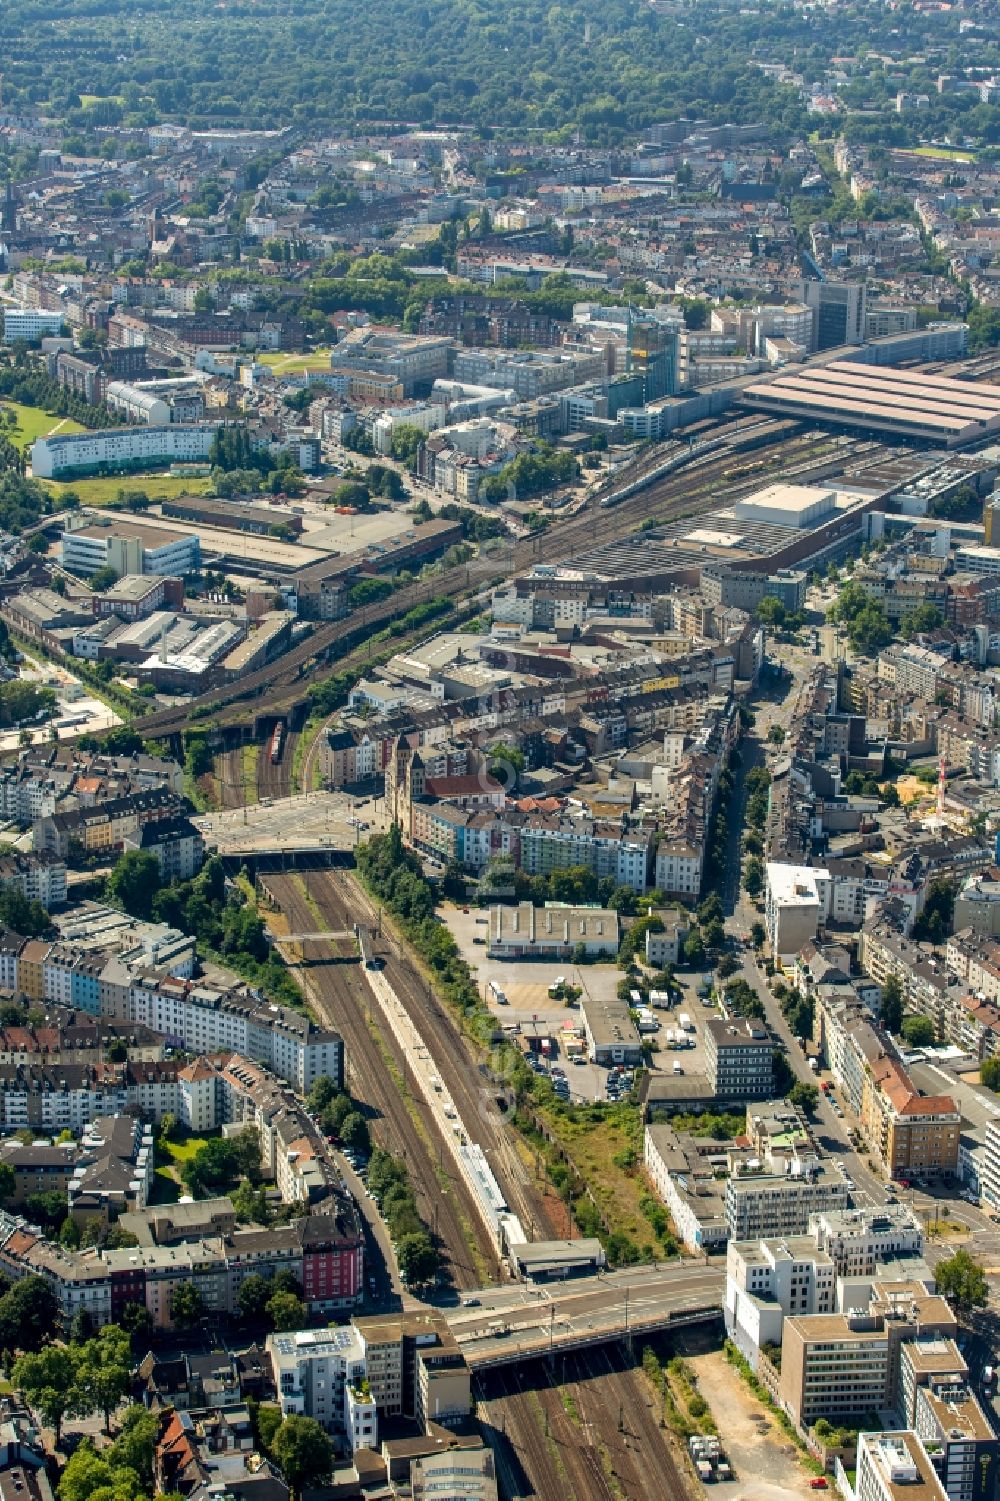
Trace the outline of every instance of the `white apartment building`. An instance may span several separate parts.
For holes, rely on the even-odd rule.
[[[949,1501],[949,1494],[938,1476],[921,1439],[911,1429],[893,1432],[865,1433],[859,1434],[853,1501],[902,1501],[909,1496],[920,1501]]]
[[[679,840],[665,840],[657,847],[655,867],[655,887],[668,895],[682,895],[696,898],[701,892],[703,861],[703,851],[700,845]]]
[[[354,1327],[347,1326],[316,1330],[269,1334],[267,1341],[282,1416],[299,1415],[312,1417],[328,1431],[347,1440],[352,1448],[377,1448],[377,1417],[374,1400],[370,1400],[366,1434],[364,1421],[356,1425],[361,1431],[355,1434],[356,1414],[349,1395],[352,1389],[360,1389],[367,1376],[364,1340]]]
[[[768,862],[766,866],[766,924],[772,951],[778,957],[792,959],[815,936],[820,923],[828,914],[831,879],[828,870],[807,866],[797,866],[780,862]]]
[[[922,1230],[911,1209],[901,1204],[872,1208],[829,1211],[815,1215],[810,1219],[809,1232],[817,1248],[829,1254],[840,1277],[874,1277],[877,1262],[919,1253],[923,1244]]]
[[[128,998],[129,1020],[140,1022],[165,1035],[172,1044],[202,1055],[229,1048],[263,1065],[305,1094],[322,1074],[341,1081],[343,1077],[343,1044],[340,1034],[318,1030],[307,1016],[264,1001],[256,1001],[247,993],[228,994],[207,986],[189,985],[155,974],[134,976]]]
[[[807,1230],[811,1215],[822,1211],[850,1207],[849,1193],[841,1175],[824,1165],[792,1162],[786,1172],[770,1172],[740,1166],[727,1180],[725,1197],[726,1217],[729,1234],[736,1241],[754,1240],[789,1234],[798,1235]]]
[[[216,431],[215,425],[178,424],[148,425],[88,431],[77,434],[58,434],[35,440],[31,452],[32,472],[36,478],[53,478],[70,473],[85,473],[131,466],[151,466],[159,464],[202,462],[207,461]]]

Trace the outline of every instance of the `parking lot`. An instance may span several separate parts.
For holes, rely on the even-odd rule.
[[[550,1058],[541,1060],[544,1068],[554,1065],[565,1073],[572,1100],[582,1102],[608,1099],[608,1068],[588,1062],[571,1062],[572,1038],[583,1033],[580,1004],[553,997],[549,990],[557,981],[580,990],[580,1000],[609,1001],[615,999],[623,973],[613,961],[579,965],[567,961],[489,959],[487,952],[489,925],[488,909],[443,904],[439,910],[479,986],[480,994],[504,1030],[516,1033],[523,1040],[534,1035],[554,1040]],[[686,1072],[704,1072],[701,1025],[705,1017],[717,1014],[698,999],[697,989],[711,974],[693,974],[679,979],[684,1001],[674,1010],[657,1012],[660,1028],[654,1039],[659,1049],[651,1055],[650,1069],[672,1074],[675,1061]],[[687,1010],[696,1026],[695,1046],[677,1051],[667,1050],[667,1030],[678,1026],[677,1017],[680,1010]],[[496,987],[503,993],[505,1004],[497,1001]]]

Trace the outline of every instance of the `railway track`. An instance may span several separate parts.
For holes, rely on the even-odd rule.
[[[652,1398],[643,1378],[621,1349],[611,1348],[577,1353],[550,1366],[538,1360],[476,1377],[477,1413],[487,1427],[496,1457],[502,1495],[513,1501],[545,1501],[554,1496],[574,1501],[643,1501],[653,1496],[668,1501],[687,1501],[692,1489],[685,1472],[677,1464],[667,1432],[660,1429]]]
[[[650,515],[666,521],[692,506],[707,510],[759,484],[760,474],[742,484],[726,482],[722,471],[732,463],[744,435],[734,431],[723,448],[640,492],[618,507],[602,512],[595,498],[578,515],[518,543],[501,555],[484,556],[399,590],[387,599],[362,608],[343,620],[319,625],[308,637],[274,663],[224,687],[217,688],[184,705],[155,712],[142,720],[143,735],[152,739],[176,734],[212,714],[231,706],[227,719],[234,723],[247,718],[247,700],[265,700],[269,711],[282,712],[289,702],[302,695],[302,680],[311,664],[331,658],[341,642],[347,650],[336,660],[337,669],[360,668],[371,653],[371,634],[420,604],[442,595],[456,600],[513,571],[520,571],[537,563],[567,560],[600,542],[625,537]],[[760,460],[771,454],[775,467],[831,441],[826,433],[775,433],[776,442],[754,449],[756,469],[762,468]],[[864,445],[859,442],[839,448],[836,459],[845,465]]]
[[[493,1268],[492,1254],[481,1256],[478,1264],[469,1247],[466,1233],[478,1231],[479,1219],[464,1184],[455,1176],[431,1115],[416,1101],[423,1120],[418,1130],[401,1089],[409,1065],[388,1031],[380,1031],[375,1023],[376,1009],[355,962],[344,963],[335,940],[306,940],[302,945],[304,971],[301,976],[310,1004],[320,1022],[338,1031],[344,1039],[348,1084],[352,1096],[363,1106],[376,1144],[405,1159],[421,1216],[438,1237],[447,1276],[459,1290],[483,1285],[482,1265]],[[315,931],[317,924],[313,895],[314,874],[309,873],[307,891],[296,876],[269,875],[268,885],[293,932]],[[354,915],[343,916],[337,926],[353,926]]]
[[[268,742],[261,746],[256,768],[257,795],[259,800],[266,798],[284,798],[290,796],[293,790],[291,784],[296,748],[301,732],[286,729],[282,737],[280,757],[277,762],[272,760]]]
[[[498,1101],[499,1088],[475,1068],[456,1023],[414,966],[412,957],[390,929],[383,928],[380,950],[386,976],[433,1055],[436,1067],[471,1140],[482,1146],[512,1212],[518,1216],[532,1240],[567,1233],[562,1202],[535,1182],[520,1156]],[[321,915],[334,931],[359,920],[375,926],[379,915],[355,876],[345,870],[323,870],[310,877],[310,890]]]
[[[215,773],[221,807],[226,810],[243,807],[246,800],[246,791],[243,781],[243,754],[241,746],[224,753],[217,758]]]

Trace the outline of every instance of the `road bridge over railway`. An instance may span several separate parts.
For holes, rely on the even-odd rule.
[[[681,1262],[662,1266],[643,1266],[555,1284],[519,1284],[515,1287],[489,1288],[464,1296],[462,1306],[445,1315],[471,1370],[477,1371],[695,1324],[721,1318],[725,1283],[725,1269],[710,1264]]]

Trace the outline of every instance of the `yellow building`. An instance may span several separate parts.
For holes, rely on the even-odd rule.
[[[901,1064],[895,1059],[884,1057],[876,1060],[866,1070],[862,1095],[861,1124],[870,1145],[877,1152],[891,1177],[904,1180],[914,1176],[954,1175],[957,1171],[961,1114],[951,1096],[922,1096]]]
[[[28,999],[44,1000],[45,996],[43,969],[45,960],[53,945],[41,940],[30,940],[25,945],[19,957],[18,966],[18,987]]]

